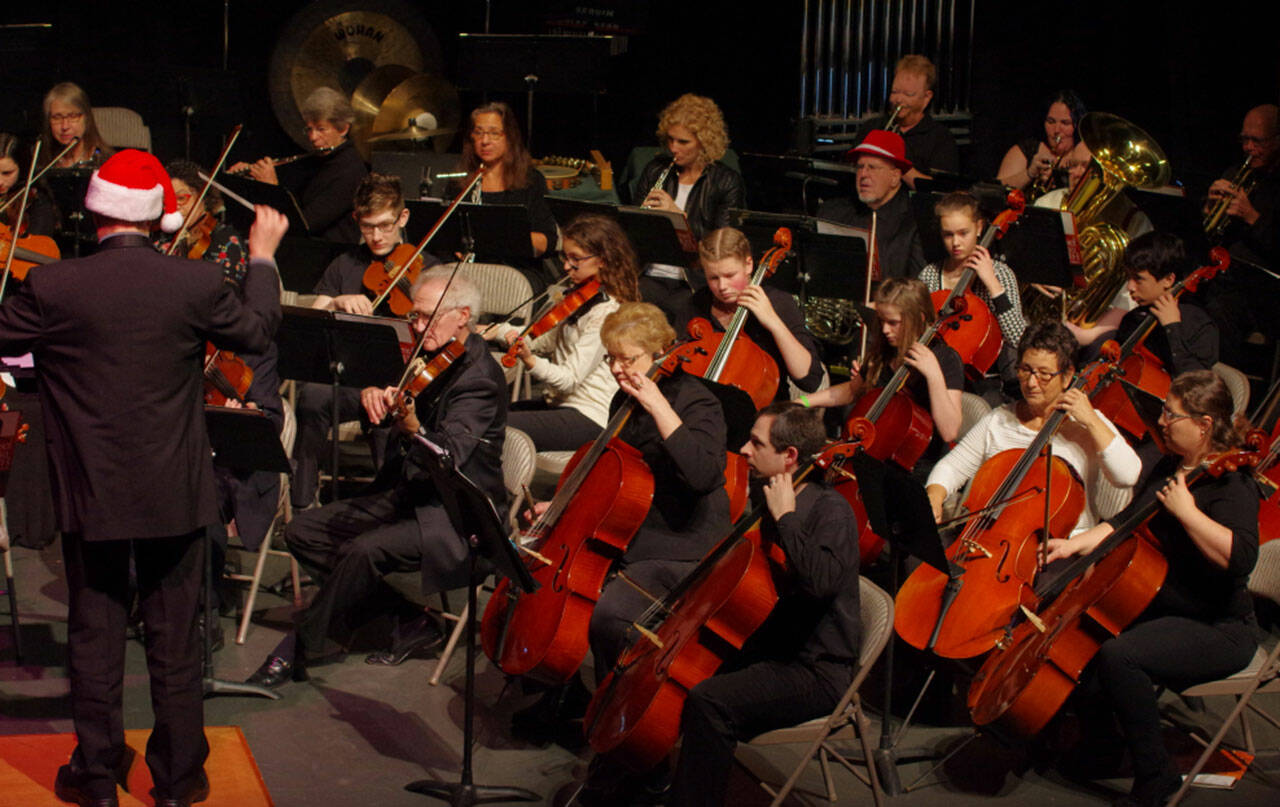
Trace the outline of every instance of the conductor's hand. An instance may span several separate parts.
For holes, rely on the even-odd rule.
[[[255,205],[255,220],[250,230],[249,241],[249,255],[251,260],[256,259],[273,260],[276,250],[289,226],[288,219],[274,208],[264,205]]]

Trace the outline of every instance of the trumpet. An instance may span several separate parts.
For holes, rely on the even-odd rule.
[[[1210,242],[1215,243],[1220,242],[1230,221],[1227,211],[1235,195],[1229,194],[1216,199],[1203,217],[1203,229]],[[1256,183],[1251,166],[1253,155],[1248,155],[1243,163],[1230,180],[1232,191],[1242,191],[1247,195],[1252,191]]]
[[[1043,195],[1051,190],[1054,177],[1065,155],[1065,153],[1056,158],[1051,166],[1050,170],[1046,176],[1039,177],[1031,184],[1031,192],[1029,201]],[[1053,145],[1055,150],[1060,145],[1063,135],[1060,133],[1054,135],[1054,141]]]
[[[676,160],[674,155],[667,167],[662,171],[653,185],[644,196],[641,201],[656,191],[661,190],[670,173],[676,165]]]
[[[271,165],[276,166],[287,165],[298,161],[318,156],[328,155],[338,147],[326,147],[286,157],[271,159]],[[244,176],[250,173],[250,168],[243,168],[233,172],[229,171],[226,173],[236,176]]]
[[[894,133],[900,133],[900,127],[897,122],[897,120],[903,108],[902,104],[897,104],[886,121],[884,126],[884,130]]]

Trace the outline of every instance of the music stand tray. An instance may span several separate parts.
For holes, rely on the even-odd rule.
[[[534,256],[530,237],[532,222],[528,208],[523,205],[462,203],[433,236],[428,248],[437,256],[450,256],[472,250],[471,243],[475,244],[475,252],[494,262],[514,261],[530,261]],[[410,200],[405,203],[412,212],[406,230],[406,239],[412,243],[419,242],[450,205],[444,200]]]
[[[255,205],[260,204],[272,207],[288,218],[290,231],[295,234],[304,234],[309,232],[309,226],[295,196],[288,189],[281,185],[274,185],[239,176],[222,173],[216,177],[217,181],[233,192]],[[231,223],[242,232],[248,233],[254,219],[254,213],[239,205],[228,205],[227,214]]]

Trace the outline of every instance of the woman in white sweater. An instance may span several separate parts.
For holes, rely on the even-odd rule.
[[[1072,532],[1077,533],[1120,511],[1130,500],[1141,469],[1140,458],[1106,417],[1094,410],[1084,392],[1068,389],[1075,368],[1073,357],[1077,347],[1074,337],[1061,323],[1049,321],[1028,326],[1018,346],[1017,373],[1023,400],[996,408],[974,425],[957,445],[936,464],[928,478],[926,488],[936,519],[940,520],[943,501],[973,477],[984,462],[1004,450],[1028,447],[1046,420],[1058,409],[1069,415],[1052,439],[1053,454],[1067,463],[1084,482],[1087,504]]]
[[[639,301],[636,254],[628,238],[615,221],[604,216],[588,214],[577,217],[563,229],[560,257],[564,270],[575,285],[598,279],[602,290],[567,319],[536,339],[522,341],[517,355],[535,381],[544,385],[543,399],[513,403],[508,415],[508,426],[524,431],[532,438],[538,451],[573,450],[596,437],[608,418],[608,406],[618,387],[605,361],[600,336],[601,323],[623,302]],[[500,336],[509,345],[517,339],[520,330],[508,327]]]

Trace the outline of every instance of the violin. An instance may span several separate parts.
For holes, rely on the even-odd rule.
[[[759,525],[768,507],[762,503],[752,508],[681,582],[637,620],[634,629],[640,637],[621,657],[597,689],[583,721],[592,748],[638,770],[648,770],[670,752],[678,737],[680,714],[690,689],[710,677],[766,620],[779,599],[780,582],[786,573],[786,559],[781,547],[763,538]],[[801,464],[793,474],[793,485],[798,487],[813,469],[824,469],[857,449],[837,444],[826,449],[815,460]]]
[[[1110,383],[1120,376],[1161,400],[1167,397],[1171,381],[1169,373],[1158,358],[1142,345],[1159,322],[1149,310],[1131,335],[1116,349],[1104,345],[1104,351],[1114,354],[1117,367],[1114,377],[1099,385],[1092,399],[1093,406],[1114,423],[1138,440],[1149,431],[1119,383]],[[1196,292],[1200,283],[1211,279],[1230,266],[1230,255],[1224,247],[1213,247],[1209,254],[1210,263],[1194,270],[1170,288],[1169,293],[1177,298],[1187,291]]]
[[[211,343],[206,343],[206,356],[204,366],[204,400],[206,405],[215,406],[225,406],[230,399],[244,403],[254,375],[252,369],[240,358],[230,351],[219,350]]]
[[[968,692],[968,705],[974,723],[981,726],[997,722],[1021,737],[1033,737],[1050,721],[1079,682],[1083,671],[1106,640],[1119,634],[1150,605],[1163,585],[1169,567],[1158,539],[1146,525],[1163,505],[1154,497],[1116,527],[1114,532],[1088,555],[1071,559],[1059,573],[1037,585],[1036,599],[1050,604],[1038,612],[1027,611],[1025,621],[1013,628],[979,670]],[[1246,436],[1245,446],[1222,454],[1207,466],[1201,465],[1186,475],[1189,487],[1207,476],[1216,476],[1256,463],[1269,438],[1259,430]]]
[[[418,356],[410,363],[396,391],[393,410],[398,417],[403,417],[407,414],[409,401],[414,400],[466,353],[466,346],[455,338],[443,345],[430,360]]]
[[[976,275],[973,267],[966,267],[954,288],[950,290],[941,289],[930,293],[933,303],[940,317],[947,318],[947,327],[941,330],[942,339],[958,353],[963,363],[979,378],[986,373],[998,358],[1003,341],[999,323],[986,304],[974,293],[969,290]],[[1007,209],[998,214],[982,235],[978,245],[988,250],[993,243],[1004,235],[1025,209],[1026,201],[1021,191],[1014,188],[1006,197]],[[1016,293],[1015,289],[1005,293]]]
[[[218,220],[213,214],[206,211],[198,221],[191,226],[187,235],[186,257],[191,260],[202,260],[212,244],[212,234],[219,224]]]
[[[970,658],[989,651],[998,641],[1009,618],[1019,607],[1035,603],[1031,587],[1041,562],[1039,548],[1051,537],[1067,537],[1086,506],[1083,482],[1061,458],[1050,455],[1051,439],[1066,418],[1065,410],[1055,410],[1045,421],[1033,441],[1024,449],[1008,449],[987,460],[977,471],[963,505],[976,516],[966,521],[957,540],[946,550],[952,576],[925,564],[910,574],[895,598],[895,629],[906,643],[947,658]],[[1069,389],[1085,389],[1100,377],[1091,367],[1074,378]]]
[[[503,367],[515,367],[522,341],[526,338],[538,338],[572,316],[600,293],[602,287],[598,278],[592,278],[568,291],[561,300],[524,329],[512,343],[501,360]]]
[[[60,250],[52,237],[37,235],[21,235],[15,241],[12,228],[6,224],[0,223],[0,263],[6,262],[12,249],[13,255],[11,270],[12,276],[21,281],[25,279],[31,268],[60,260]]]
[[[696,341],[696,348],[686,355],[691,359],[685,368],[686,372],[743,390],[749,395],[758,410],[774,400],[780,381],[780,371],[771,356],[742,333],[749,311],[744,306],[738,306],[723,333],[717,333],[709,320],[701,317],[691,319],[686,330]],[[757,286],[767,277],[772,276],[789,254],[792,242],[791,231],[780,227],[774,234],[772,247],[763,254],[750,280],[750,285]]]

